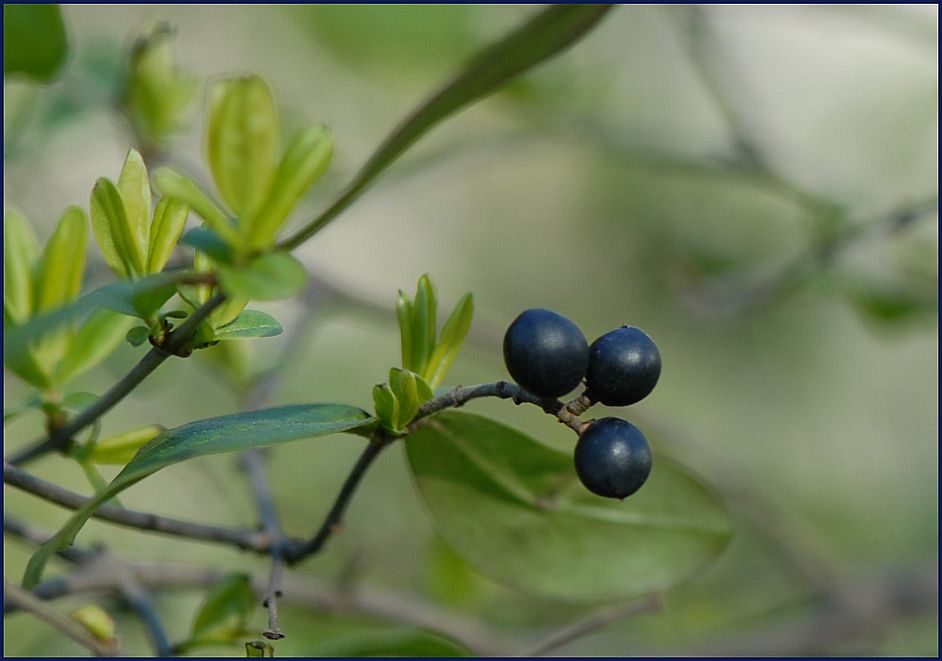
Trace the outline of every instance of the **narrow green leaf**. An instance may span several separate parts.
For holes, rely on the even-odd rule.
[[[82,209],[72,206],[64,212],[55,231],[46,245],[38,266],[35,288],[36,295],[35,308],[36,312],[47,312],[70,302],[76,297],[81,288],[86,253],[87,225],[88,221]]]
[[[396,312],[400,330],[401,352],[402,364],[403,368],[413,370],[415,369],[412,356],[412,345],[413,341],[412,332],[413,303],[405,292],[399,289]]]
[[[140,250],[141,255],[147,255],[148,251],[149,231],[149,226],[151,218],[151,191],[146,166],[139,152],[131,148],[127,155],[116,186],[123,204],[127,221],[130,229],[130,233]]]
[[[42,82],[50,81],[61,67],[65,60],[68,48],[64,26],[59,5],[55,4],[3,4],[4,23],[4,74],[22,73]]]
[[[372,393],[374,404],[375,413],[381,425],[385,428],[392,431],[398,431],[397,424],[399,416],[399,407],[397,398],[388,384],[380,384],[373,387]]]
[[[413,306],[412,333],[412,361],[414,365],[414,371],[420,374],[424,373],[436,341],[437,311],[437,303],[435,290],[427,274],[423,274],[419,279]]]
[[[194,228],[186,232],[181,239],[181,243],[188,245],[200,251],[217,262],[227,264],[231,264],[235,256],[231,246],[222,239],[219,234],[207,227],[202,227]]]
[[[577,479],[571,454],[554,450],[515,430],[481,416],[449,411],[424,419],[406,440],[407,457],[420,494],[441,537],[469,563],[492,578],[523,591],[556,598],[594,602],[628,598],[649,592],[666,590],[704,566],[724,549],[730,537],[729,521],[718,495],[691,473],[662,455],[655,455],[653,470],[645,486],[625,501],[602,498],[587,491]]]
[[[243,310],[235,320],[221,327],[215,329],[216,340],[226,340],[271,337],[283,333],[283,328],[277,320],[266,313],[255,310]]]
[[[264,250],[272,246],[277,233],[294,207],[311,186],[319,179],[330,163],[333,149],[333,142],[328,129],[323,126],[315,126],[302,131],[295,137],[284,155],[275,175],[270,189],[260,210],[252,219],[249,227],[250,245],[253,249]]]
[[[492,93],[520,74],[563,51],[591,31],[614,5],[555,5],[541,11],[507,36],[480,52],[457,77],[442,87],[416,109],[388,136],[331,206],[280,245],[287,249],[295,248],[319,231],[351,204],[373,180],[433,126],[457,111]]]
[[[142,448],[109,485],[107,489],[97,494],[85,505],[74,513],[62,528],[36,552],[29,562],[23,581],[26,587],[32,588],[39,582],[48,559],[58,550],[68,547],[99,505],[157,471],[188,459],[207,455],[240,451],[268,446],[285,442],[343,432],[354,432],[373,423],[375,419],[362,409],[340,404],[305,404],[279,407],[195,421],[167,431],[159,435]]]
[[[26,337],[20,342],[13,343],[9,338],[9,331],[4,338],[4,365],[24,381],[37,389],[45,391],[52,387],[53,383],[50,368],[46,365],[40,364],[36,359],[32,350],[26,343]]]
[[[156,207],[150,229],[146,268],[146,273],[157,273],[161,272],[169,259],[184,229],[189,212],[189,208],[185,203],[170,197],[160,199]]]
[[[91,405],[98,399],[98,395],[89,392],[77,391],[67,395],[62,399],[61,408],[66,411],[73,413],[77,413]]]
[[[200,645],[232,643],[244,634],[249,616],[256,606],[255,598],[252,591],[250,577],[243,573],[234,573],[225,577],[210,590],[199,609],[194,619],[189,640],[180,647],[190,649]]]
[[[137,277],[144,274],[144,255],[142,247],[136,237],[136,232],[129,223],[119,191],[111,181],[103,177],[97,180],[92,192],[90,205],[94,229],[107,264],[109,260],[109,251],[113,251],[122,266],[118,270],[109,263],[109,265],[116,274],[122,277],[127,276]]]
[[[241,246],[241,238],[238,232],[230,223],[226,215],[197,184],[190,179],[169,168],[160,168],[155,172],[154,179],[157,187],[163,195],[176,199],[188,206],[205,221],[207,225],[223,238],[226,242],[235,247]]]
[[[27,218],[18,211],[11,210],[4,213],[4,312],[6,321],[19,325],[30,318],[33,308],[33,269],[39,257],[39,247],[37,238]]]
[[[94,311],[72,337],[70,344],[57,370],[56,379],[59,384],[64,384],[100,363],[106,358],[120,345],[133,321],[127,316],[105,309]]]
[[[249,300],[275,300],[292,297],[302,292],[307,280],[307,272],[297,259],[285,252],[275,252],[260,256],[245,266],[218,265],[218,275],[221,288],[229,294]]]
[[[458,303],[453,310],[442,329],[441,336],[433,352],[424,376],[432,388],[438,387],[443,382],[448,371],[460,352],[461,347],[470,327],[473,315],[473,296],[468,292]]]
[[[243,223],[254,214],[269,188],[273,173],[278,142],[279,120],[273,96],[267,84],[260,76],[253,75],[219,81],[214,84],[210,93],[207,135],[207,152],[209,165],[218,191],[231,210],[242,219]],[[243,233],[248,228],[243,224]]]

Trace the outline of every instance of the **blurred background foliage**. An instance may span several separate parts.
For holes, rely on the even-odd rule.
[[[573,49],[435,129],[332,226],[296,252],[314,276],[309,302],[261,306],[304,334],[270,402],[339,401],[371,408],[371,388],[399,358],[393,295],[431,272],[447,309],[464,290],[475,292],[476,320],[449,384],[506,379],[499,344],[504,327],[525,307],[551,307],[577,320],[591,339],[624,322],[645,328],[660,346],[665,368],[656,393],[627,412],[659,450],[674,454],[720,490],[733,516],[735,537],[718,562],[662,598],[660,610],[628,617],[558,648],[565,654],[938,654],[937,584],[938,532],[938,53],[937,8],[896,6],[624,6]],[[5,204],[23,209],[46,238],[66,204],[84,204],[96,177],[117,171],[135,137],[119,106],[132,39],[159,21],[171,23],[179,64],[200,81],[241,70],[259,73],[272,83],[289,130],[317,120],[331,125],[337,147],[332,168],[303,206],[314,212],[335,194],[400,118],[476,50],[534,10],[520,6],[65,6],[62,13],[71,50],[50,85],[8,74],[4,87]],[[593,611],[592,605],[559,603],[512,591],[479,575],[436,538],[411,484],[401,449],[381,458],[352,503],[344,529],[321,555],[293,570],[295,576],[431,605],[437,617],[455,619],[514,654]],[[435,634],[361,614],[287,605],[275,655],[447,654],[454,644]],[[253,526],[254,507],[230,456],[182,463],[121,496],[125,506],[209,522]],[[206,358],[168,363],[103,421],[105,434],[153,421],[168,426],[235,410],[237,399]],[[353,437],[333,437],[279,447],[270,461],[286,531],[302,536],[321,519],[360,449]],[[122,557],[265,572],[267,561],[222,548],[91,523],[79,541],[104,544]],[[26,615],[5,617],[5,654],[40,656],[82,652]],[[470,405],[559,448],[572,447],[568,433],[538,412],[483,400]],[[201,178],[202,122],[194,118],[157,156]],[[156,595],[170,633],[183,637],[204,592],[170,591]],[[5,508],[50,531],[63,523],[65,512],[5,487]],[[138,351],[124,345],[104,366],[82,378],[82,389],[100,394],[135,362]],[[75,490],[88,491],[78,467],[51,456],[35,465],[36,474]],[[147,653],[146,635],[132,613],[118,612],[118,631],[127,653]],[[35,437],[42,418],[31,412],[5,428],[8,451]],[[31,549],[7,538],[3,569],[18,577]],[[286,337],[254,343],[249,364],[264,369]],[[4,378],[7,409],[28,396],[23,384]],[[92,288],[109,280],[98,252],[91,252]],[[89,600],[81,595],[63,602],[75,608]]]

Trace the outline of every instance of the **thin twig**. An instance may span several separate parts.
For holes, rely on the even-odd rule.
[[[272,541],[269,551],[272,558],[272,563],[268,586],[262,603],[268,611],[268,629],[262,633],[267,639],[276,640],[286,637],[280,628],[278,617],[278,600],[281,596],[281,580],[285,563],[284,556],[285,537],[279,519],[277,509],[265,471],[265,464],[262,454],[255,449],[241,455],[239,464],[247,477],[256,501],[259,517],[263,531]]]
[[[106,642],[99,640],[92,635],[79,623],[55,611],[38,598],[19,586],[4,579],[4,602],[12,604],[22,610],[30,613],[66,635],[73,640],[88,649],[97,656],[102,657],[120,656],[120,651],[115,640]]]
[[[6,460],[11,464],[20,465],[37,458],[51,451],[66,449],[71,442],[73,436],[97,420],[129,394],[170,356],[179,354],[184,350],[202,322],[214,310],[226,300],[224,294],[217,294],[189,316],[180,327],[171,333],[163,346],[153,348],[132,368],[130,372],[86,409],[47,437],[14,454]]]
[[[171,648],[168,638],[148,594],[128,572],[118,591],[126,603],[135,610],[149,632],[155,655],[162,657],[170,656]],[[50,536],[36,528],[4,513],[4,532],[38,545],[46,543]],[[73,545],[66,549],[57,552],[58,556],[79,566],[78,572],[101,559],[102,552]],[[121,561],[109,556],[107,561],[110,567]]]
[[[542,656],[572,641],[594,632],[612,623],[632,616],[656,611],[661,608],[661,598],[655,594],[648,596],[642,600],[605,608],[595,611],[587,617],[571,625],[561,629],[522,653],[520,656],[527,657]]]
[[[347,477],[332,507],[320,527],[311,539],[302,543],[286,543],[284,556],[286,561],[292,565],[318,552],[331,535],[339,529],[343,515],[362,478],[370,466],[384,448],[388,446],[393,439],[389,438],[381,438],[370,440]]]
[[[196,540],[230,544],[241,549],[264,553],[270,552],[271,539],[267,534],[259,531],[183,521],[150,513],[131,510],[105,503],[96,510],[92,517],[120,525]],[[83,507],[90,500],[83,496],[36,477],[5,462],[3,468],[4,482],[51,502],[73,510]]]
[[[559,422],[580,433],[586,424],[577,417],[587,408],[586,402],[591,404],[584,393],[567,404],[555,398],[541,398],[530,393],[514,383],[499,380],[498,382],[468,386],[458,386],[440,396],[428,401],[421,405],[409,429],[414,430],[417,422],[426,417],[447,408],[457,408],[474,399],[486,397],[494,397],[502,399],[512,399],[515,404],[527,403],[538,406],[545,412],[556,417]]]
[[[320,582],[307,577],[294,576],[283,588],[283,599],[287,602],[316,611],[364,616],[439,632],[457,641],[477,655],[505,655],[512,647],[510,642],[483,628],[472,619],[457,613],[450,613],[447,608],[407,595],[362,587],[354,591]],[[181,565],[138,563],[127,563],[127,568],[138,583],[150,590],[201,589],[214,586],[226,575],[228,570],[215,567],[192,567]],[[34,590],[34,594],[45,601],[75,594],[119,589],[124,575],[113,566],[102,563],[93,571],[77,572],[69,576],[46,581]],[[260,598],[268,590],[269,576],[261,574],[251,574],[251,587]]]

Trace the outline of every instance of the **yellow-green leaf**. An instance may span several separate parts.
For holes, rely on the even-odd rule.
[[[440,338],[433,352],[425,371],[424,376],[432,388],[438,387],[443,381],[458,354],[469,329],[473,315],[473,296],[468,292],[458,303],[453,310],[442,329]]]
[[[399,289],[397,304],[397,315],[400,331],[401,355],[403,368],[408,369],[413,369],[412,348],[412,329],[413,303],[406,293]]]
[[[292,210],[307,191],[321,176],[330,163],[333,149],[333,142],[328,129],[323,126],[315,126],[302,131],[296,136],[281,160],[270,189],[260,210],[251,220],[249,228],[250,244],[253,248],[262,249],[270,247],[274,242],[275,236]]]
[[[87,219],[82,209],[72,206],[64,212],[55,231],[46,246],[39,263],[35,287],[36,297],[35,308],[36,312],[45,312],[69,303],[76,297],[81,288],[85,259],[87,232]]]
[[[32,314],[33,299],[32,272],[39,255],[38,241],[34,232],[26,217],[17,211],[11,210],[4,214],[4,308],[5,320],[17,324],[24,323]]]
[[[109,614],[99,606],[94,604],[89,604],[78,609],[70,613],[70,617],[81,625],[97,639],[103,641],[109,641],[114,639],[116,632],[116,626],[114,621]]]
[[[148,227],[151,216],[151,191],[146,166],[139,152],[131,148],[128,153],[117,183],[117,188],[124,206],[126,219],[129,225],[131,235],[140,249],[141,255],[146,255],[148,251],[148,242],[149,236]]]
[[[155,173],[155,182],[157,187],[163,195],[176,199],[186,204],[205,221],[208,226],[227,241],[230,245],[237,246],[242,245],[240,235],[230,223],[226,215],[219,207],[197,184],[187,177],[169,168],[160,168]]]
[[[72,337],[63,359],[59,364],[56,375],[57,383],[64,384],[100,363],[118,347],[124,339],[129,328],[135,322],[132,318],[109,309],[99,309],[92,313]]]
[[[413,306],[412,335],[412,359],[414,371],[421,374],[426,368],[436,341],[437,309],[436,294],[430,279],[427,274],[423,274],[419,280]]]
[[[95,232],[107,263],[118,276],[138,277],[144,274],[144,255],[142,247],[137,238],[135,231],[130,224],[118,188],[108,179],[103,177],[98,179],[93,189],[91,199],[91,211]],[[121,266],[117,269],[109,261],[109,250],[113,250]],[[109,240],[103,240],[103,235],[107,236]]]
[[[108,437],[97,442],[86,458],[90,462],[98,464],[107,464],[126,465],[138,450],[160,433],[166,430],[163,426],[151,424]]]
[[[265,196],[272,178],[278,143],[278,117],[273,96],[266,82],[256,75],[221,80],[211,87],[207,133],[207,155],[214,181],[222,198],[232,211],[244,221],[253,215]]]
[[[182,201],[169,197],[164,197],[158,202],[150,228],[146,268],[146,273],[159,273],[166,264],[184,229],[189,211],[188,205]]]

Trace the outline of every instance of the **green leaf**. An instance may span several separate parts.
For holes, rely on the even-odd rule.
[[[225,577],[213,587],[204,600],[194,619],[189,639],[180,645],[180,649],[191,649],[197,646],[237,642],[239,638],[245,635],[248,619],[256,604],[249,575],[242,573],[234,573]]]
[[[183,202],[166,196],[157,203],[149,233],[146,269],[146,273],[156,273],[161,272],[169,259],[184,229],[189,212],[189,207]]]
[[[92,191],[90,204],[93,228],[106,262],[119,277],[136,277],[144,274],[144,256],[143,247],[138,240],[136,230],[130,224],[119,191],[111,181],[103,177],[98,179]]]
[[[145,425],[98,441],[85,458],[89,461],[98,464],[117,464],[122,466],[131,461],[135,453],[166,429],[158,425]]]
[[[373,423],[374,419],[361,409],[341,404],[304,404],[279,407],[195,421],[167,431],[159,435],[139,450],[130,463],[112,480],[107,489],[97,494],[85,505],[74,513],[61,530],[39,549],[30,560],[24,578],[24,585],[31,588],[38,584],[47,561],[56,551],[70,546],[75,537],[100,504],[161,469],[195,457],[253,449],[301,439],[343,432],[354,432]]]
[[[668,588],[696,572],[723,550],[731,534],[723,505],[716,493],[684,468],[662,456],[656,456],[650,479],[638,493],[623,501],[602,498],[587,491],[577,479],[571,454],[555,451],[513,429],[480,416],[456,412],[443,412],[420,422],[417,430],[406,439],[407,457],[419,491],[431,515],[435,527],[448,544],[477,569],[499,581],[523,591],[568,600],[599,601],[621,599]]]
[[[398,414],[395,420],[395,426],[397,430],[403,430],[416,414],[421,403],[415,374],[411,371],[392,368],[389,374],[389,382],[399,404]]]
[[[406,293],[399,289],[396,309],[400,332],[402,367],[411,370],[415,369],[412,356],[412,345],[413,341],[412,332],[413,303]]]
[[[93,291],[81,299],[87,305],[95,305],[107,308],[128,316],[138,317],[148,321],[176,291],[178,275],[170,273],[158,273],[135,280],[120,281]]]
[[[55,231],[46,245],[39,263],[35,288],[36,299],[34,309],[38,312],[44,312],[54,309],[70,302],[76,297],[81,288],[86,255],[87,219],[83,210],[72,205],[63,214]]]
[[[334,658],[393,657],[457,657],[472,656],[469,651],[457,643],[438,634],[421,630],[396,628],[382,631],[361,631],[353,635],[331,639],[317,645],[312,652],[313,656]]]
[[[77,391],[69,394],[62,399],[61,406],[62,409],[73,413],[77,413],[91,405],[99,398],[93,393],[81,391]]]
[[[386,429],[394,432],[398,432],[399,407],[398,400],[388,384],[380,384],[373,387],[372,393],[376,415],[382,426]]]
[[[215,261],[224,264],[231,264],[234,258],[234,253],[231,246],[222,239],[219,234],[207,227],[198,227],[190,230],[185,233],[181,239],[181,243],[188,245],[200,251]]]
[[[128,110],[135,127],[147,140],[158,142],[180,127],[186,110],[196,94],[198,83],[196,78],[183,72],[176,65],[171,42],[173,30],[167,23],[158,23],[150,32],[139,37],[135,43],[130,56],[127,95]]]
[[[55,4],[5,4],[3,8],[4,22],[4,74],[23,73],[39,81],[49,81],[61,67],[67,55],[68,45],[59,5]]]
[[[245,266],[237,266],[218,265],[218,274],[220,285],[229,294],[249,300],[274,300],[293,297],[302,291],[307,281],[307,272],[297,259],[284,252],[274,252],[258,257]]]
[[[150,336],[151,330],[148,326],[137,326],[130,329],[126,334],[125,338],[128,343],[135,347],[139,346],[146,342]]]
[[[273,173],[278,142],[279,120],[272,93],[263,79],[254,75],[219,81],[213,85],[210,94],[207,133],[207,147],[208,161],[217,189],[225,202],[234,213],[242,218],[243,223],[254,214],[269,188]]]
[[[586,35],[612,9],[613,5],[555,5],[541,11],[507,36],[480,52],[459,75],[441,88],[411,113],[385,140],[330,207],[282,243],[283,248],[294,249],[329,223],[360,195],[374,179],[432,127],[455,112],[492,93],[520,74],[561,52]]]
[[[315,126],[302,131],[295,137],[284,155],[275,175],[269,192],[257,215],[252,218],[249,227],[249,239],[250,247],[260,250],[268,249],[273,245],[275,236],[296,204],[314,183],[319,179],[330,163],[333,149],[333,142],[328,129],[323,126]]]
[[[38,240],[27,218],[18,211],[11,210],[4,213],[4,314],[6,323],[21,324],[30,318],[33,308],[33,269],[40,255]]]
[[[448,371],[460,352],[461,347],[470,327],[473,315],[473,296],[469,293],[460,300],[453,310],[442,329],[441,336],[432,354],[425,372],[424,376],[431,388],[436,388],[443,382]]]
[[[228,325],[237,319],[247,304],[248,300],[238,296],[230,296],[218,307],[211,313],[208,320],[213,330],[214,340],[219,339],[215,337],[215,331]]]
[[[416,294],[413,305],[412,332],[412,343],[411,354],[415,373],[424,373],[436,341],[437,313],[437,300],[434,287],[426,273],[419,278]]]
[[[128,328],[134,322],[126,316],[107,309],[94,311],[85,322],[72,337],[69,347],[57,369],[56,380],[61,385],[99,364],[113,352],[125,338]]]
[[[146,166],[139,152],[131,148],[127,155],[117,183],[117,189],[123,204],[127,221],[130,229],[130,233],[140,250],[141,255],[148,255],[149,227],[151,216],[151,191]],[[142,273],[146,271],[142,267]]]
[[[270,337],[280,335],[284,330],[276,319],[264,312],[253,310],[243,310],[235,320],[221,327],[215,329],[216,340],[226,340]]]
[[[223,238],[226,242],[235,247],[241,246],[242,239],[236,230],[230,223],[226,215],[219,207],[197,184],[187,177],[169,168],[160,168],[155,172],[154,180],[157,187],[163,195],[173,198],[187,205],[204,220],[207,225]]]

